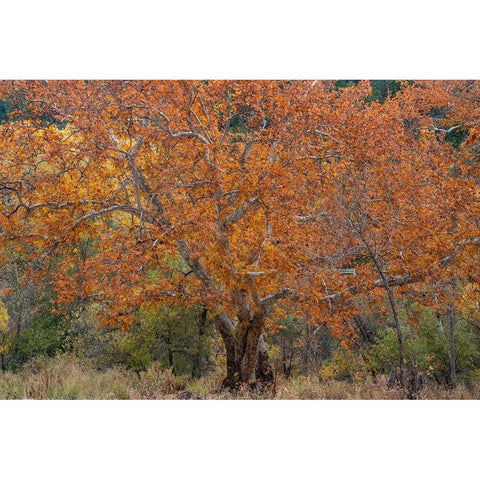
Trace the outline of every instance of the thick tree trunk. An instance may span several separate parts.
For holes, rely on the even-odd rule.
[[[268,349],[264,341],[263,336],[260,336],[258,347],[257,357],[257,361],[255,373],[256,378],[257,386],[261,388],[267,388],[274,384],[274,374],[273,369],[270,363],[268,353]]]
[[[235,328],[231,322],[227,323],[225,317],[217,317],[215,323],[224,343],[227,361],[227,374],[222,384],[223,388],[235,390],[247,385],[252,388],[267,388],[274,383],[273,370],[269,361],[268,350],[262,335],[265,318],[264,312],[256,312],[249,317],[247,322],[244,317]]]
[[[212,318],[217,330],[221,337],[224,345],[226,357],[226,368],[227,374],[222,384],[222,388],[231,388],[238,383],[239,379],[238,377],[239,371],[236,359],[236,353],[235,336],[234,334],[235,328],[233,324],[225,313],[222,312]]]
[[[265,314],[262,312],[256,312],[251,317],[246,327],[244,332],[242,332],[242,328],[239,329],[239,335],[237,339],[237,348],[238,358],[240,362],[240,369],[242,381],[244,384],[255,383],[254,375],[257,363],[260,337],[261,336],[265,321]]]

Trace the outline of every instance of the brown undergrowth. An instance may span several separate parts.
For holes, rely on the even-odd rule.
[[[331,380],[323,381],[317,376],[301,376],[277,379],[274,391],[255,392],[250,389],[245,389],[235,392],[221,391],[222,371],[196,380],[175,376],[168,370],[162,370],[156,365],[138,374],[120,367],[98,372],[93,366],[67,355],[42,359],[25,366],[18,372],[10,372],[0,373],[0,399],[183,399],[253,399],[257,400],[274,399],[296,400],[307,399],[331,400],[342,399],[365,399],[380,400],[405,398],[400,390],[388,387],[386,378],[382,377],[366,379],[358,382],[340,381]],[[418,399],[480,399],[480,385],[460,385],[454,390],[432,384],[426,386],[418,395]]]

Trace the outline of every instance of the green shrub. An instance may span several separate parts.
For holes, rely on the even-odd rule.
[[[427,309],[423,309],[421,316],[416,326],[406,324],[403,328],[405,357],[407,363],[413,362],[417,365],[419,372],[434,381],[444,384],[448,383],[450,378],[449,335],[449,329],[445,319],[437,320],[433,313]],[[476,375],[476,365],[478,365],[478,343],[477,336],[469,323],[461,318],[457,318],[454,333],[455,356],[457,376],[461,379],[468,381]],[[366,354],[368,366],[373,373],[380,373],[389,374],[394,366],[398,365],[398,345],[396,329],[389,327],[385,327],[379,332],[375,341],[368,349]]]

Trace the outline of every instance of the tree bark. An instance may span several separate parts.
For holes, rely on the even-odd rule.
[[[269,360],[268,349],[265,343],[262,334],[259,339],[258,348],[256,369],[255,372],[257,386],[261,388],[267,388],[274,384],[275,379],[274,376],[274,372]]]
[[[243,317],[234,328],[233,323],[223,313],[223,319],[220,315],[215,318],[215,323],[223,341],[225,348],[227,363],[227,374],[222,383],[222,388],[236,390],[244,386],[261,389],[266,388],[273,384],[274,380],[273,370],[269,361],[268,350],[262,334],[265,318],[264,312],[255,312],[247,319]]]

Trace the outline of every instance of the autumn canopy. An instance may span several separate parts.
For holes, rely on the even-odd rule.
[[[480,228],[478,188],[480,109],[471,99],[480,97],[479,82],[401,82],[398,93],[382,102],[372,101],[369,81],[340,89],[334,81],[2,81],[0,94],[12,104],[11,121],[0,124],[0,244],[4,262],[12,249],[21,252],[30,264],[29,282],[42,282],[51,271],[58,312],[72,301],[95,306],[101,323],[128,327],[139,308],[157,308],[164,304],[197,305],[205,308],[224,344],[227,363],[226,388],[254,382],[258,387],[274,381],[263,336],[284,314],[301,315],[314,325],[327,324],[347,345],[356,336],[355,317],[360,309],[377,307],[396,326],[398,337],[398,379],[405,383],[405,361],[397,297],[404,293],[443,313],[455,307],[459,287],[478,288]],[[457,132],[463,132],[460,141],[451,141]]]

